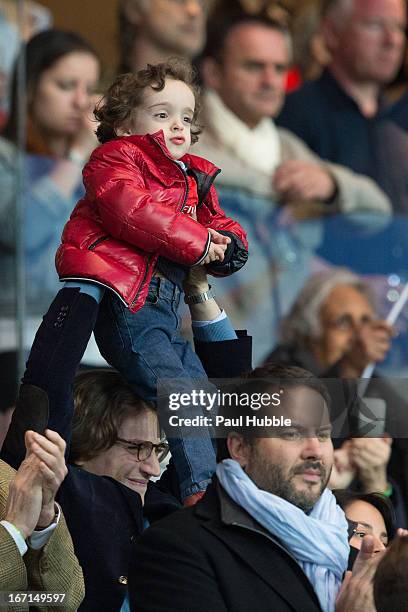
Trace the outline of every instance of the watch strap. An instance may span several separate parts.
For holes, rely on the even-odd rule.
[[[184,302],[189,305],[194,304],[202,303],[206,301],[210,300],[214,298],[214,294],[211,289],[211,285],[210,285],[208,290],[202,293],[197,294],[185,295],[184,298]]]

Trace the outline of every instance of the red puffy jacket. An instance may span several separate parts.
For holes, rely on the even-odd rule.
[[[56,255],[56,267],[61,280],[77,279],[94,281],[112,289],[134,313],[143,306],[158,257],[163,256],[174,262],[188,266],[196,265],[206,257],[210,243],[209,227],[233,236],[241,253],[237,265],[219,268],[216,275],[226,275],[245,264],[247,244],[245,232],[240,225],[227,217],[220,208],[213,182],[219,171],[213,164],[197,156],[185,155],[182,160],[194,175],[198,184],[199,204],[197,208],[197,221],[181,212],[188,195],[188,182],[184,171],[171,157],[165,145],[163,131],[151,135],[122,137],[103,144],[94,151],[84,169],[83,176],[86,194],[77,204],[63,231],[61,244]]]

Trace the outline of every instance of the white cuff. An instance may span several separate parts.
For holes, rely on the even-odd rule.
[[[11,523],[3,519],[0,523],[6,530],[10,535],[18,548],[22,557],[27,551],[27,546],[25,541],[22,535],[18,529]]]
[[[223,309],[220,314],[214,319],[209,321],[208,320],[204,321],[200,321],[192,320],[192,326],[197,328],[202,327],[204,327],[218,322],[223,320],[228,317],[227,316],[227,315]]]
[[[55,507],[56,513],[54,521],[50,525],[44,529],[40,531],[34,531],[31,535],[27,540],[28,545],[33,549],[38,550],[44,547],[48,542],[53,532],[57,526],[60,519],[61,513],[61,509],[59,505],[55,502]]]

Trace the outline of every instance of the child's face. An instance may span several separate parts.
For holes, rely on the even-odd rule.
[[[195,100],[193,92],[184,82],[168,78],[162,91],[156,91],[149,87],[145,89],[142,105],[137,109],[134,117],[125,134],[140,135],[151,134],[163,129],[166,145],[173,159],[179,159],[189,150],[191,143],[191,125],[193,118],[195,106]]]

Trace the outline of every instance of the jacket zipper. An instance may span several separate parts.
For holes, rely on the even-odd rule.
[[[177,168],[179,169],[182,174],[185,185],[185,193],[180,206],[177,212],[181,212],[187,200],[188,194],[188,182],[186,174],[179,164],[176,163],[165,151],[162,147],[160,143],[155,140],[154,141],[161,150],[165,157],[172,161]],[[134,306],[140,294],[143,285],[146,279],[148,271],[149,264],[151,259],[150,255],[146,264],[145,271],[143,277],[136,294],[130,305],[130,307]]]
[[[88,250],[94,250],[96,247],[97,246],[104,241],[105,241],[111,236],[104,236],[99,238],[91,244],[88,248]]]
[[[149,255],[147,260],[143,277],[136,294],[134,298],[130,304],[130,307],[133,307],[137,301],[137,300],[139,296],[143,285],[146,279],[150,262],[152,255]]]
[[[182,168],[175,160],[170,157],[162,147],[160,143],[157,140],[153,139],[153,140],[161,150],[165,157],[171,161],[179,170],[182,173],[186,188],[183,200],[181,206],[178,210],[178,212],[182,211],[182,210],[187,199],[188,193],[188,182],[187,177],[185,172]]]
[[[169,157],[159,143],[155,141],[161,150],[163,154],[175,164],[179,169],[182,173],[185,184],[185,191],[181,206],[178,211],[182,210],[187,199],[188,191],[188,183],[187,178],[184,172],[180,166]],[[150,254],[146,263],[145,271],[143,277],[136,294],[130,305],[130,307],[134,306],[140,294],[142,288],[147,276],[149,264],[152,256]]]

